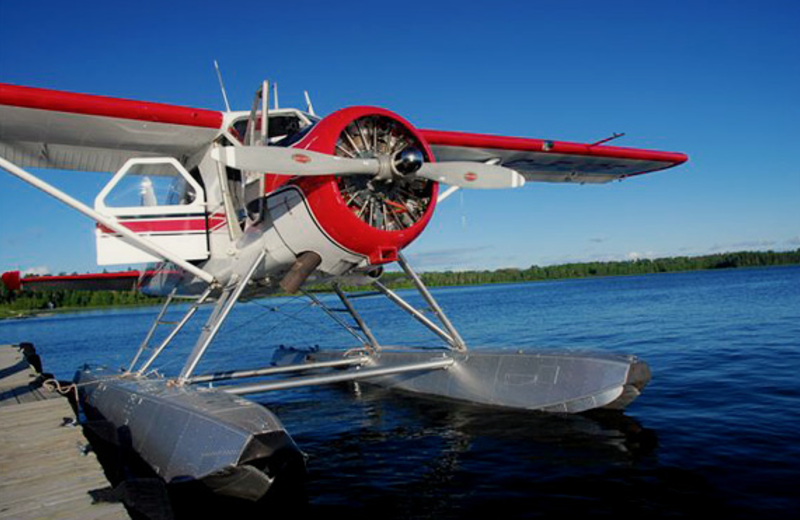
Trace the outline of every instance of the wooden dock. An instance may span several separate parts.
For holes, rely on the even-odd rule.
[[[43,377],[30,364],[37,365],[35,356],[27,356],[18,346],[2,345],[0,349],[0,519],[128,519],[129,515],[121,503],[94,502],[91,492],[107,490],[110,485],[94,453],[87,449],[88,443],[67,398],[42,386]]]

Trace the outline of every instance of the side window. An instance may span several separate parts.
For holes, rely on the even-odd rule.
[[[94,206],[99,210],[106,209],[112,211],[125,208],[176,208],[205,203],[202,188],[192,176],[174,159],[165,158],[163,159],[137,159],[129,161],[114,177],[98,195]]]
[[[109,207],[171,206],[191,204],[195,200],[196,194],[194,189],[173,165],[139,164],[131,168],[110,191],[105,198],[105,204]]]
[[[201,260],[209,258],[208,225],[207,212],[203,187],[176,159],[169,157],[157,158],[133,158],[127,161],[95,198],[95,210],[137,235],[185,260]],[[95,230],[97,249],[97,261],[99,265],[114,265],[158,261],[159,258],[139,248],[108,228],[98,224]]]

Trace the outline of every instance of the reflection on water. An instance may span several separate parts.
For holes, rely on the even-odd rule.
[[[456,518],[481,517],[500,508],[505,518],[524,518],[559,512],[644,512],[656,510],[680,514],[705,510],[713,502],[708,495],[709,486],[688,471],[658,469],[654,454],[657,447],[657,434],[621,412],[605,412],[571,415],[513,412],[440,400],[425,399],[363,384],[349,384],[333,389],[302,392],[270,408],[279,415],[308,457],[310,512],[391,518]]]

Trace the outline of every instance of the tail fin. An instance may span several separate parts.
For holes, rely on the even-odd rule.
[[[20,271],[10,271],[2,274],[0,278],[8,290],[13,291],[21,289]]]

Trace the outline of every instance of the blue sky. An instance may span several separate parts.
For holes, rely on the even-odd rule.
[[[589,142],[623,131],[628,135],[614,144],[688,153],[691,160],[683,167],[603,186],[529,184],[521,190],[461,192],[441,205],[428,231],[407,252],[420,269],[489,268],[655,256],[692,255],[733,250],[800,248],[800,167],[796,158],[800,144],[800,3],[795,1],[729,2],[678,1],[496,2],[467,7],[455,2],[195,2],[0,2],[3,36],[0,46],[0,82],[218,109],[223,108],[212,61],[219,60],[233,108],[245,109],[262,78],[278,81],[282,105],[303,105],[302,90],[309,89],[317,112],[324,115],[344,106],[372,104],[396,111],[418,127]],[[92,222],[2,172],[0,187],[0,270],[96,271]],[[74,172],[41,172],[44,178],[89,203],[109,176]]]

